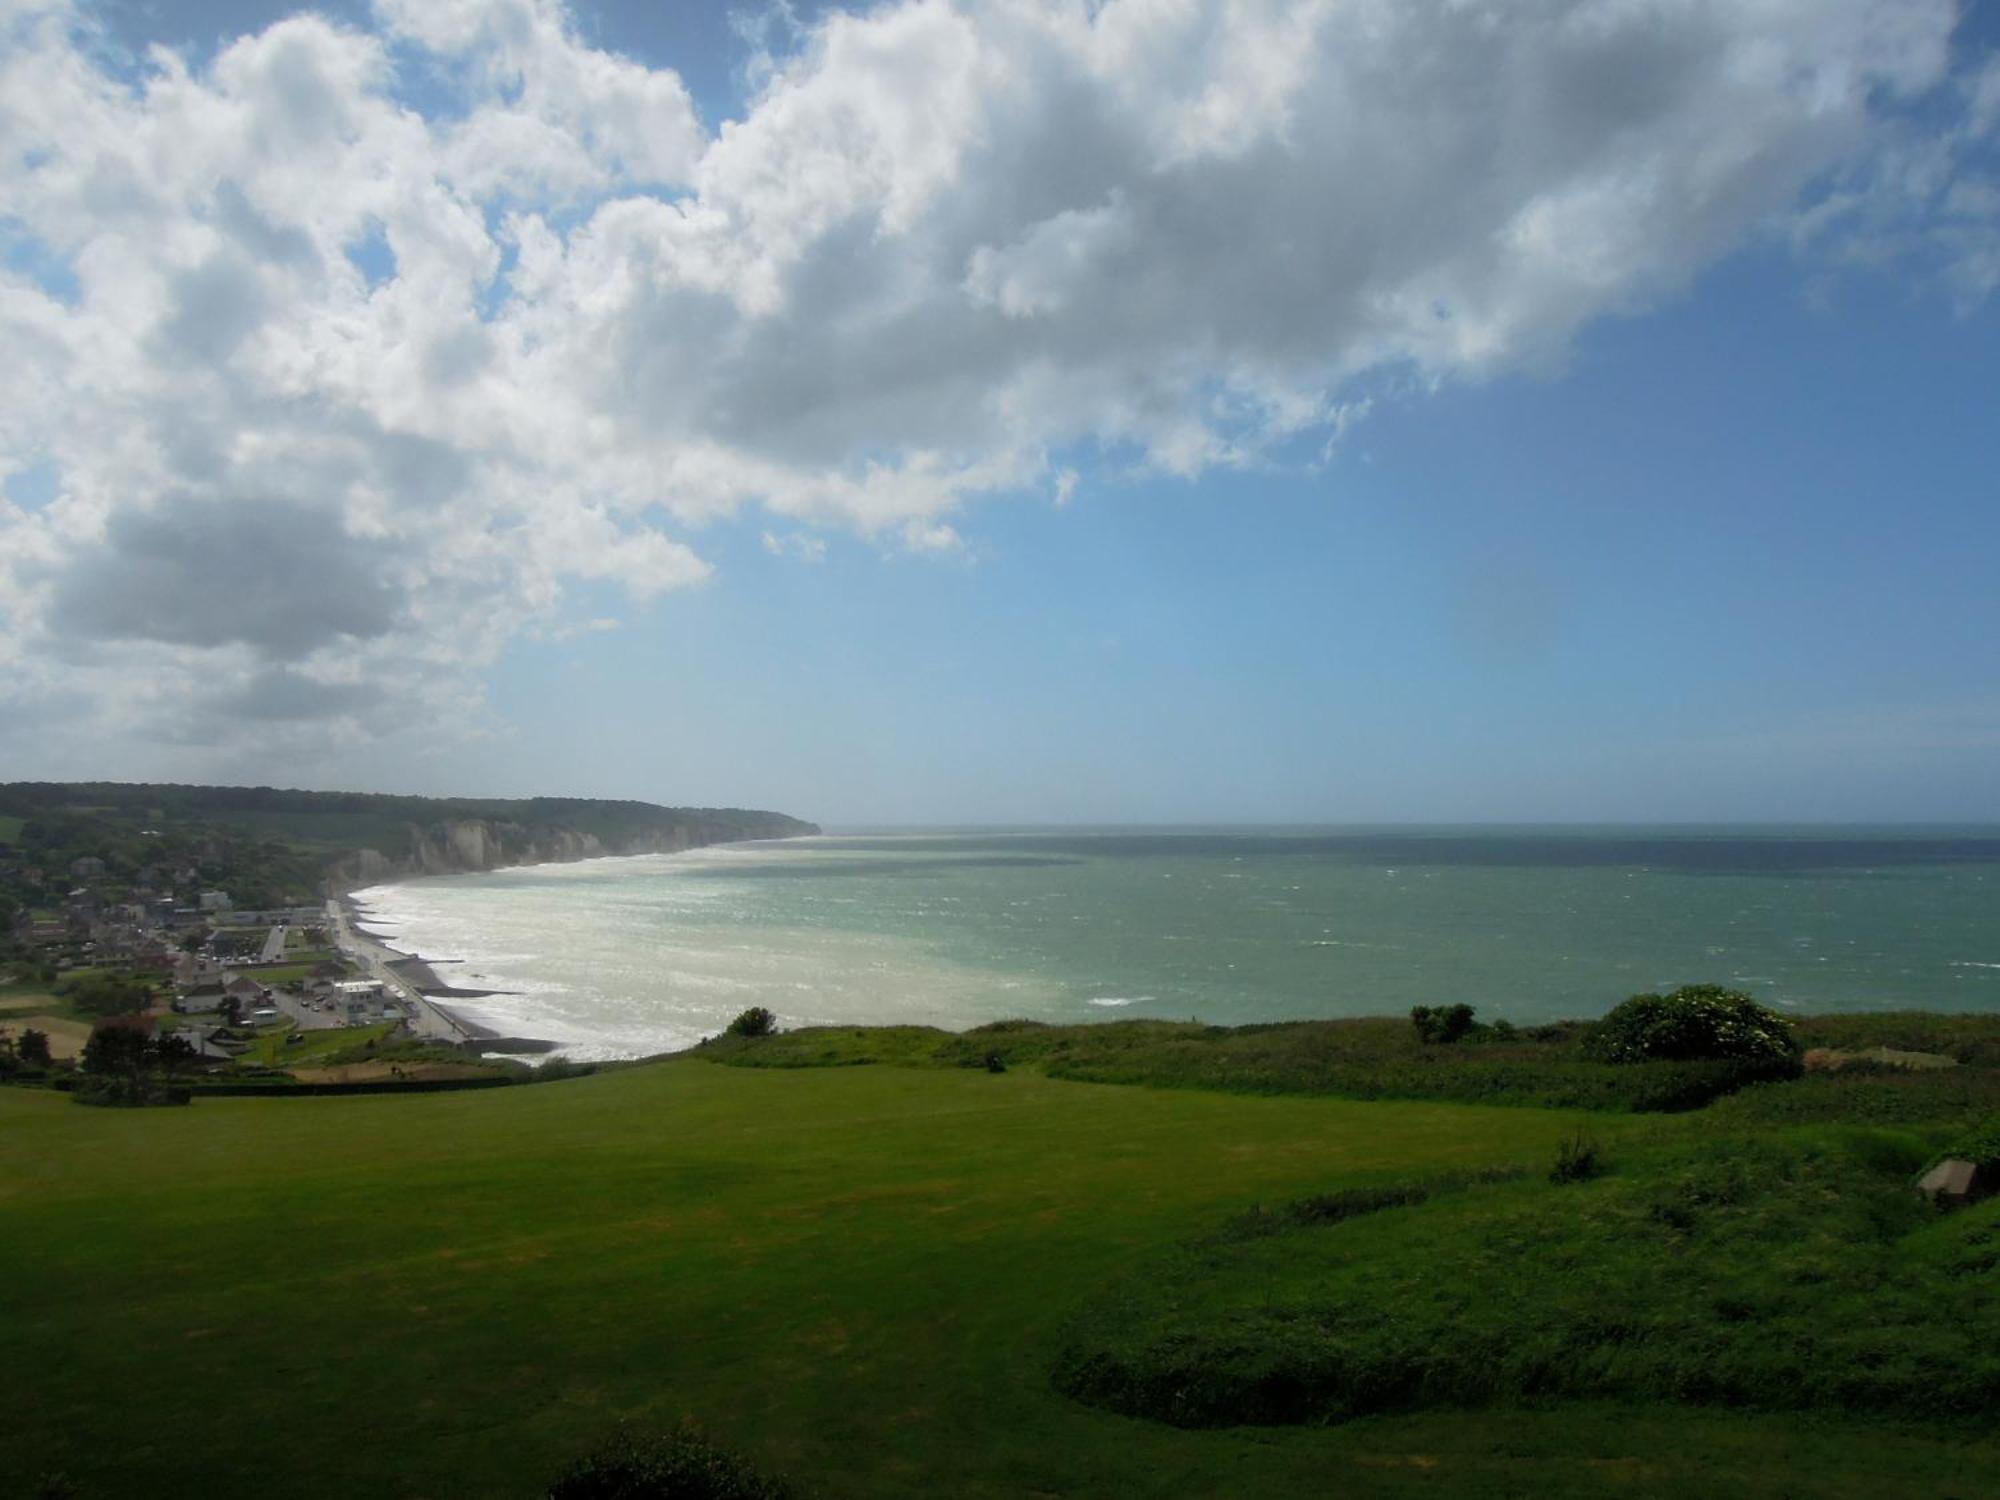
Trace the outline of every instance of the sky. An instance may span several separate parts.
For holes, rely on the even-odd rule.
[[[528,0],[347,0],[311,11],[254,0],[0,1],[0,779],[194,780],[467,795],[576,795],[775,808],[829,823],[2000,822],[2000,6],[1933,0],[934,0],[866,6]]]

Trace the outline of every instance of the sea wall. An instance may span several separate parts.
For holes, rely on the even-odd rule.
[[[401,878],[488,870],[505,866],[570,862],[604,856],[672,852],[737,840],[792,837],[819,832],[817,826],[779,814],[735,814],[724,824],[698,816],[603,834],[558,826],[534,826],[498,820],[461,819],[408,827],[406,848],[392,853],[366,847],[338,857],[327,866],[328,890],[341,892]]]

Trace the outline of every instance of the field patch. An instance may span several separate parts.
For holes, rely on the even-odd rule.
[[[51,1054],[58,1059],[79,1057],[91,1033],[91,1024],[66,1017],[43,1014],[14,1015],[10,1014],[0,1020],[17,1038],[24,1030],[35,1029],[48,1034]]]
[[[1295,1211],[1238,1221],[1143,1268],[1084,1312],[1056,1366],[1058,1384],[1080,1400],[1182,1426],[1339,1422],[1383,1412],[1596,1397],[1869,1415],[1972,1417],[2000,1402],[2000,1359],[1988,1332],[2000,1322],[2000,1278],[1991,1271],[2000,1237],[2000,1202],[1946,1217],[1909,1190],[1931,1147],[1926,1136],[1879,1129],[1705,1137],[1696,1147],[1639,1149],[1623,1170],[1597,1180],[1382,1191],[1355,1198],[1348,1213]]]

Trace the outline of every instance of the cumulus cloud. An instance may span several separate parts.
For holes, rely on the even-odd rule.
[[[237,642],[275,660],[294,660],[342,639],[367,639],[387,634],[400,612],[399,594],[388,582],[384,542],[350,537],[331,512],[283,500],[240,501],[170,495],[157,510],[115,512],[101,541],[62,573],[48,614],[56,633],[92,640],[137,640],[207,647]]]
[[[611,582],[636,600],[703,581],[700,529],[752,509],[773,548],[816,557],[815,532],[840,528],[914,551],[956,551],[972,500],[1025,489],[1069,501],[1081,467],[1108,461],[1185,474],[1256,460],[1301,439],[1320,453],[1386,389],[1479,377],[1549,357],[1585,322],[1665,296],[1752,234],[1780,227],[1833,258],[1923,256],[1968,301],[2000,281],[1999,70],[1952,54],[1952,0],[1091,0],[912,0],[781,28],[787,51],[753,57],[741,116],[705,127],[677,74],[589,46],[559,0],[380,0],[365,31],[301,15],[235,41],[204,66],[164,50],[115,72],[61,2],[0,8],[0,343],[0,472],[59,475],[49,503],[0,508],[0,717],[44,724],[83,701],[92,733],[166,731],[241,749],[364,737],[477,703],[477,674],[519,630],[553,628],[574,581]]]

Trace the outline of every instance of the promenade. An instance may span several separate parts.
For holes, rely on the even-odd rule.
[[[380,981],[387,992],[400,998],[409,1010],[411,1031],[422,1038],[457,1043],[479,1040],[485,1036],[484,1030],[465,1022],[424,995],[418,986],[396,971],[395,964],[411,957],[390,947],[355,927],[346,904],[336,898],[326,901],[328,926],[341,953],[363,966],[369,978]]]

